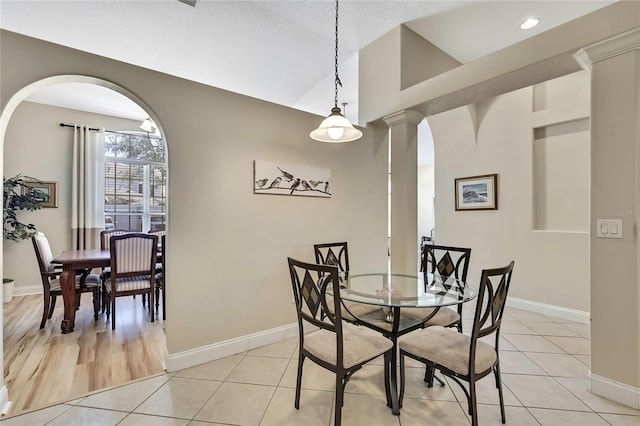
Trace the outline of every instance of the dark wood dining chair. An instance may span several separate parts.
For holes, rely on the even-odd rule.
[[[158,239],[157,236],[144,233],[128,233],[124,235],[112,236],[110,240],[111,268],[110,276],[105,282],[105,291],[109,300],[107,308],[107,318],[111,314],[112,324],[112,329],[115,329],[116,317],[116,301],[117,297],[140,294],[148,296],[151,322],[154,322],[153,296],[154,296]]]
[[[156,311],[158,313],[160,290],[162,293],[163,320],[166,320],[166,297],[165,293],[166,269],[165,263],[166,257],[166,251],[165,234],[163,233],[160,239],[161,243],[160,252],[161,260],[160,265],[160,271],[158,271],[158,267],[156,263],[156,273],[155,278],[156,284],[155,289],[156,307]]]
[[[346,281],[350,269],[348,251],[348,246],[347,242],[337,242],[331,243],[314,244],[315,259],[317,264],[334,266],[338,267],[339,275],[339,279],[341,284]],[[358,324],[360,317],[377,311],[381,311],[381,307],[372,305],[348,301],[342,301],[343,308],[342,318],[347,321]]]
[[[61,270],[56,270],[56,266],[52,263],[53,257],[49,242],[45,234],[41,232],[37,232],[32,238],[33,245],[40,271],[43,288],[43,313],[39,329],[43,329],[47,319],[51,318],[56,304],[57,297],[62,295],[60,280]],[[76,295],[76,306],[80,307],[80,294],[89,292],[93,294],[94,316],[94,320],[98,320],[100,297],[100,277],[96,274],[90,274],[88,269],[75,276]]]
[[[471,248],[466,248],[447,246],[427,244],[423,245],[421,265],[425,265],[422,269],[425,273],[429,273],[438,276],[444,280],[451,279],[456,279],[462,284],[466,283],[468,269],[470,260],[471,252]],[[462,304],[458,304],[456,310],[445,307],[437,308],[408,308],[402,310],[402,314],[417,319],[424,319],[423,327],[436,325],[446,327],[455,327],[462,333]],[[434,313],[434,309],[438,311]]]
[[[344,402],[344,389],[350,377],[366,363],[384,354],[384,377],[387,405],[391,406],[390,369],[393,345],[390,340],[377,333],[362,327],[358,327],[342,321],[342,313],[339,295],[340,282],[337,266],[311,264],[288,258],[288,262],[296,309],[299,335],[297,381],[294,407],[299,410],[303,368],[305,359],[309,359],[318,365],[334,373],[335,379],[334,426],[340,426],[342,410]],[[332,296],[327,295],[327,288],[331,288]],[[316,330],[305,334],[310,327]]]
[[[124,235],[131,232],[131,231],[120,229],[109,229],[101,231],[100,236],[100,249],[104,251],[110,250],[110,240],[113,236]],[[103,267],[100,275],[101,283],[101,298],[102,312],[106,311],[107,303],[106,298],[106,294],[104,290],[104,283],[110,276],[110,266],[106,266],[108,267]]]
[[[473,324],[470,336],[455,331],[450,328],[435,326],[412,332],[400,338],[398,344],[400,351],[400,389],[399,402],[402,407],[405,385],[405,356],[426,364],[430,375],[429,386],[432,386],[434,370],[438,370],[458,384],[463,390],[468,400],[468,410],[472,420],[472,426],[478,426],[477,409],[476,382],[493,372],[499,396],[502,424],[506,422],[500,372],[499,351],[498,347],[500,328],[514,265],[513,261],[508,265],[501,268],[483,270],[479,285]],[[494,337],[494,345],[478,339],[491,335]],[[461,381],[468,382],[468,392]]]

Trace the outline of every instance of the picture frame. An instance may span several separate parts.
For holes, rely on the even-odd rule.
[[[290,164],[278,162],[259,160],[254,160],[254,176],[253,190],[254,194],[263,194],[331,198],[332,194],[332,189],[331,170],[326,168],[321,168],[298,164]]]
[[[40,191],[49,196],[49,201],[43,201],[40,203],[42,207],[47,208],[58,208],[57,191],[57,187],[58,183],[54,181],[28,181],[24,183],[22,189],[22,194],[25,195],[31,191],[36,190]]]
[[[487,174],[482,175],[458,178],[455,179],[455,211],[474,210],[498,210],[498,174]]]

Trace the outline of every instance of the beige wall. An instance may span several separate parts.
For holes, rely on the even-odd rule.
[[[546,192],[534,179],[537,159],[533,154],[535,141],[532,123],[533,88],[529,87],[488,100],[477,107],[482,112],[476,139],[468,109],[464,107],[427,118],[434,137],[435,153],[437,243],[472,247],[469,279],[477,281],[483,268],[505,266],[512,258],[517,262],[510,293],[511,297],[582,311],[589,312],[589,232],[569,232],[562,230],[539,232],[532,227],[536,206],[536,193]],[[454,211],[454,178],[486,174],[498,173],[498,211]],[[588,170],[588,133],[580,132],[563,136],[573,141],[577,140],[587,155],[577,156],[570,151],[554,150],[554,161],[562,164],[565,170]],[[579,194],[568,194],[564,203],[552,205],[548,208],[564,218],[578,206],[584,210],[588,203],[587,184]],[[555,118],[562,114],[555,108],[577,102],[575,94],[590,91],[584,71],[563,78],[571,83],[575,80],[582,82],[579,92],[569,91],[547,108],[556,110]],[[549,172],[548,181],[562,181],[563,176]],[[582,227],[585,212],[581,211],[581,216],[572,218]],[[588,183],[588,172],[581,183]]]
[[[70,229],[71,213],[71,170],[73,129],[60,127],[59,123],[80,123],[112,130],[139,130],[139,122],[124,119],[23,101],[13,114],[5,135],[3,160],[5,177],[13,176],[19,174],[35,177],[44,181],[58,181],[58,208],[45,208],[35,212],[19,212],[19,219],[25,223],[34,223],[38,230],[45,233],[51,245],[54,255],[71,247],[71,233]],[[33,247],[30,240],[20,242],[4,241],[4,276],[15,278],[15,294],[22,294],[42,291],[41,279]]]
[[[1,35],[1,96],[3,112],[11,96],[30,83],[58,74],[83,74],[114,82],[142,99],[164,131],[169,149],[169,204],[167,301],[169,317],[166,328],[168,352],[173,354],[295,322],[286,256],[313,260],[312,244],[320,241],[347,240],[350,245],[351,264],[355,268],[373,268],[386,262],[386,177],[387,147],[368,131],[359,142],[340,145],[321,144],[311,140],[307,134],[321,121],[320,117],[85,53],[3,31]],[[331,199],[258,195],[252,193],[252,162],[255,158],[331,168],[334,194]]]

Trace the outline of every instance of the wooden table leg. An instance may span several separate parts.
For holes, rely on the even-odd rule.
[[[75,290],[75,272],[70,265],[65,264],[60,278],[60,282],[64,306],[64,317],[61,324],[61,328],[62,334],[65,334],[73,332],[75,324],[76,305]]]

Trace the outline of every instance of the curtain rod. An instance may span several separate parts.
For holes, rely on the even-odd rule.
[[[137,136],[141,136],[139,135],[141,134],[122,131],[117,131],[105,129],[105,132],[124,134],[127,134]],[[60,127],[66,127],[75,128],[75,125],[72,124],[62,123],[63,122],[59,123]],[[147,136],[150,138],[158,139],[162,139],[163,138],[152,135],[149,135],[147,132]],[[97,128],[93,128],[89,127],[88,129],[91,131],[98,131],[101,129]]]
[[[75,128],[75,125],[63,123],[59,123],[60,127],[68,127]],[[87,128],[91,131],[98,131],[101,129],[97,128]]]

